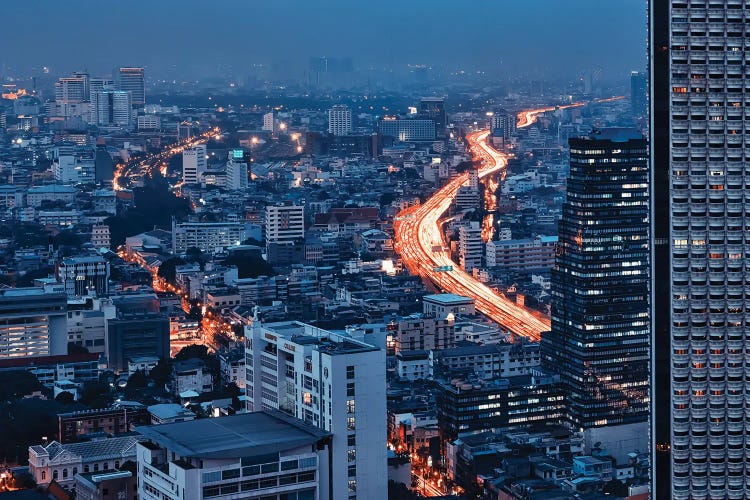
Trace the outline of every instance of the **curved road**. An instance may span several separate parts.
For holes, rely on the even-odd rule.
[[[460,186],[468,181],[468,172],[454,178],[423,204],[400,213],[394,225],[396,248],[410,272],[430,279],[442,290],[474,298],[477,310],[516,335],[527,337],[533,340],[539,340],[541,332],[549,330],[549,321],[538,317],[529,310],[519,305],[480,282],[462,270],[451,259],[438,221],[450,206]],[[486,141],[490,131],[485,130],[470,134],[467,138],[475,158],[483,161],[478,176],[483,177],[505,169],[508,155],[491,148]]]
[[[480,282],[462,270],[451,259],[439,222],[443,214],[447,211],[461,186],[468,181],[468,172],[452,179],[423,204],[401,211],[394,222],[395,238],[395,247],[410,272],[429,279],[444,291],[470,297],[475,300],[476,309],[514,334],[538,341],[542,332],[550,329],[549,319],[518,304]],[[479,178],[504,170],[509,155],[491,148],[487,142],[490,131],[485,130],[469,134],[467,138],[475,160],[481,160]],[[585,106],[586,101],[559,106],[552,106],[518,112],[517,128],[524,128],[534,123],[540,114],[550,111]],[[596,103],[608,102],[622,99],[623,95],[594,101]]]

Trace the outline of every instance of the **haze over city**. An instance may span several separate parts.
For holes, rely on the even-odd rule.
[[[251,65],[267,65],[275,77],[303,79],[310,57],[352,57],[354,70],[386,69],[400,75],[406,73],[408,65],[426,65],[447,73],[462,70],[468,72],[483,71],[492,79],[570,77],[599,67],[606,80],[646,67],[646,3],[641,0],[571,0],[560,2],[545,0],[481,0],[468,3],[444,0],[424,0],[365,2],[337,0],[300,1],[294,0],[213,2],[165,0],[156,2],[145,0],[95,2],[88,0],[53,2],[36,0],[10,3],[3,8],[3,39],[13,49],[0,53],[0,68],[35,73],[45,66],[55,73],[86,69],[94,73],[111,72],[113,64],[146,66],[153,78],[201,80],[244,76]],[[27,40],[31,28],[34,36]]]

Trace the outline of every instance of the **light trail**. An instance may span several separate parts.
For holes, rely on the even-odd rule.
[[[536,122],[538,118],[538,116],[544,113],[561,109],[565,109],[581,107],[591,102],[575,102],[577,103],[573,103],[564,105],[546,107],[530,110],[526,110],[518,113],[517,118],[518,119],[517,128],[524,128],[529,126]],[[599,99],[592,101],[591,103],[602,103],[611,102],[623,99],[626,96],[616,96],[607,98]]]
[[[514,334],[539,341],[541,331],[549,331],[549,321],[538,317],[529,310],[519,305],[480,282],[461,269],[450,258],[439,223],[440,219],[450,206],[458,190],[468,179],[468,172],[454,178],[423,204],[406,210],[400,213],[394,225],[395,231],[396,249],[411,272],[431,280],[442,290],[473,298],[478,310]],[[507,163],[508,155],[491,148],[486,141],[490,131],[484,130],[467,136],[472,153],[483,163],[478,173],[480,178],[503,171]]]

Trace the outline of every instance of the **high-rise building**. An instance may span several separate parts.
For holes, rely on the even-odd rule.
[[[655,398],[657,417],[672,424],[666,438],[661,421],[655,424],[657,451],[670,449],[672,466],[656,469],[657,492],[668,486],[665,496],[677,499],[700,498],[749,498],[750,486],[747,482],[747,395],[750,390],[747,373],[747,313],[750,285],[746,278],[747,227],[750,223],[746,205],[746,102],[743,96],[750,82],[745,70],[747,1],[741,0],[714,0],[699,3],[673,0],[666,2],[651,2],[650,23],[652,54],[652,122],[650,128],[653,140],[656,295],[655,309],[656,335],[669,331],[669,342],[655,337],[656,361],[669,360],[670,370],[668,381],[657,380]],[[668,287],[658,282],[661,268],[669,268]],[[663,239],[670,249],[666,255],[661,252]],[[659,398],[669,398],[669,407],[661,406]]]
[[[146,101],[144,68],[132,67],[120,67],[118,77],[118,89],[125,92],[130,92],[132,97],[132,107],[143,107]]]
[[[68,104],[73,103],[80,103],[89,100],[89,75],[85,73],[73,73],[72,76],[59,78],[55,85],[55,102],[62,103]]]
[[[243,161],[243,154],[242,150],[235,150],[235,153],[230,152],[230,156],[226,166],[226,188],[229,190],[243,190],[247,189],[248,183],[248,167],[247,163]]]
[[[97,109],[96,107],[97,124],[101,126],[116,126],[130,129],[133,123],[132,116],[132,96],[130,92],[118,90],[102,90],[97,92],[95,97]]]
[[[635,117],[642,117],[646,116],[648,109],[648,78],[647,73],[643,72],[633,71],[631,74],[631,84],[630,88],[631,92],[631,111]]]
[[[467,225],[459,227],[459,261],[460,265],[465,271],[470,272],[474,269],[482,267],[482,259],[484,252],[484,248],[479,221],[472,221]]]
[[[328,124],[328,133],[337,136],[342,136],[349,135],[352,131],[352,116],[351,109],[345,105],[336,105],[329,109],[328,114],[329,123]]]
[[[500,110],[493,112],[493,113],[490,119],[490,126],[493,133],[502,137],[504,142],[508,142],[516,132],[517,126],[517,119],[516,115],[505,110]]]
[[[95,124],[99,124],[98,113],[98,107],[99,93],[105,90],[115,90],[115,82],[110,78],[89,78],[89,87],[90,115],[89,123]]]
[[[207,150],[205,145],[202,144],[183,150],[183,184],[195,184],[199,182],[201,175],[207,170]]]
[[[304,238],[304,206],[292,205],[268,205],[265,210],[265,239],[267,243],[294,243],[296,240]]]
[[[413,141],[417,142],[424,141],[434,141],[436,137],[436,124],[433,119],[419,118],[404,118],[386,117],[378,122],[379,134],[391,137],[402,142],[408,142]]]
[[[262,130],[271,132],[272,134],[276,132],[278,121],[275,112],[271,111],[263,115],[263,121]]]
[[[64,293],[48,293],[42,288],[12,288],[0,290],[0,358],[32,357],[60,355],[67,353],[67,321],[66,317],[67,299]]]
[[[421,99],[419,109],[419,116],[434,120],[435,126],[435,130],[437,138],[444,138],[446,133],[447,121],[445,109],[445,101],[443,98],[435,97],[426,97]]]
[[[591,138],[570,139],[570,172],[567,182],[567,199],[563,205],[559,231],[557,256],[551,277],[552,287],[551,331],[542,336],[542,366],[559,373],[566,388],[568,418],[572,425],[583,430],[588,451],[598,443],[620,462],[625,462],[628,453],[648,448],[650,335],[649,320],[649,176],[647,141],[634,129],[604,129],[593,133]]]
[[[330,471],[332,498],[338,499],[379,497],[387,482],[386,436],[385,351],[362,342],[296,321],[267,324],[255,319],[251,327],[245,328],[246,350],[246,392],[249,411],[280,410],[332,434],[331,467]]]

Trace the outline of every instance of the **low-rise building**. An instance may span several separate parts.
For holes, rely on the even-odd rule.
[[[83,410],[58,414],[58,434],[59,442],[63,444],[75,442],[82,436],[103,432],[113,436],[130,432],[137,425],[147,425],[150,421],[150,417],[145,405],[135,403],[127,405],[110,407],[111,408]]]
[[[431,378],[432,374],[430,359],[430,352],[423,350],[411,350],[409,351],[399,351],[396,356],[397,364],[397,372],[399,377],[409,380],[417,380]]]
[[[459,372],[470,373],[483,380],[492,380],[496,378],[530,374],[532,369],[540,365],[540,353],[539,342],[518,342],[516,343],[499,343],[484,345],[477,345],[463,346],[430,352],[431,372],[449,374]]]
[[[54,480],[64,487],[71,488],[74,483],[76,474],[103,472],[117,469],[126,461],[136,461],[136,443],[142,438],[135,436],[126,436],[88,441],[77,443],[62,444],[57,441],[53,441],[46,445],[34,445],[29,447],[29,466],[30,472],[38,485],[46,485]]]
[[[173,388],[174,393],[179,396],[190,391],[194,391],[199,394],[213,390],[213,379],[205,364],[201,359],[193,358],[173,362],[172,372]]]
[[[458,316],[466,316],[475,314],[475,304],[474,299],[467,297],[449,293],[442,293],[440,294],[426,295],[422,298],[423,304],[423,312],[440,319],[444,319],[449,317],[449,315]]]
[[[137,480],[135,475],[129,471],[124,471],[117,470],[108,472],[82,474],[80,473],[75,476],[75,483],[74,488],[76,500],[131,500],[137,498]]]
[[[161,404],[152,405],[147,408],[152,424],[156,425],[194,420],[197,416],[191,411],[178,404],[163,403]]]

